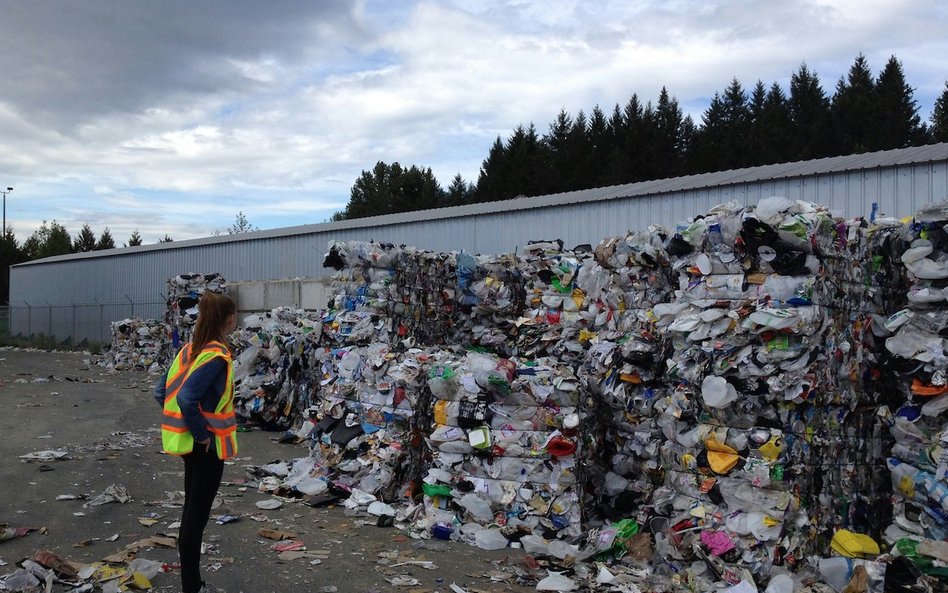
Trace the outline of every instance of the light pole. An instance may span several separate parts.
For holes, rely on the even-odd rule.
[[[13,187],[7,187],[5,191],[0,190],[3,195],[3,221],[2,234],[5,239],[6,233],[6,198],[7,194],[13,191]]]

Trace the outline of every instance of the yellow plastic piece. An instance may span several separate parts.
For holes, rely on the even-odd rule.
[[[871,555],[874,556],[880,554],[880,549],[877,543],[868,535],[856,533],[842,528],[835,533],[831,542],[831,546],[833,550],[842,555],[850,558],[854,558]]]
[[[708,463],[713,471],[718,474],[725,474],[730,471],[736,466],[740,459],[737,451],[731,447],[718,441],[712,437],[706,441]]]

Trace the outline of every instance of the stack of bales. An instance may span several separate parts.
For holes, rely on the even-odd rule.
[[[452,343],[495,353],[501,356],[511,356],[514,352],[517,331],[516,322],[523,307],[523,274],[521,261],[515,255],[505,254],[491,257],[470,255],[462,251],[454,256],[456,264],[456,289],[457,311]]]
[[[789,472],[802,509],[794,536],[803,541],[802,550],[809,554],[828,554],[833,536],[841,528],[878,538],[890,517],[890,490],[885,470],[885,454],[889,448],[885,420],[877,413],[891,393],[883,341],[888,333],[884,326],[885,316],[900,305],[899,288],[903,283],[896,260],[898,220],[826,219],[813,238],[822,265],[810,295],[801,288],[796,296],[812,300],[826,311],[826,326],[822,335],[821,351],[811,372],[818,387],[806,401],[789,409],[783,421],[787,432]],[[799,553],[787,561],[800,560]]]
[[[551,535],[578,533],[581,527],[580,493],[576,479],[577,437],[583,421],[578,409],[579,383],[570,369],[546,358],[522,363],[492,355],[471,352],[461,359],[443,352],[429,372],[434,426],[427,440],[432,451],[432,464],[425,478],[425,514],[416,524],[427,532],[441,530],[490,540],[490,535],[473,533],[492,523],[504,528],[504,537],[514,537],[529,532]]]
[[[395,265],[402,251],[397,246],[372,242],[341,242],[331,241],[323,266],[336,270],[332,275],[332,289],[334,296],[332,307],[323,318],[325,336],[331,344],[347,346],[355,344],[366,345],[375,341],[388,342],[391,331],[391,314],[394,301],[391,292],[392,281],[395,274]]]
[[[244,319],[242,328],[231,337],[235,352],[235,394],[236,410],[242,422],[256,424],[270,429],[281,430],[300,425],[307,416],[309,408],[317,402],[319,375],[319,359],[323,356],[321,347],[322,325],[319,315],[299,309],[280,307],[261,315],[255,314]]]
[[[667,301],[671,290],[668,261],[663,242],[669,235],[664,229],[654,228],[647,231],[603,240],[595,250],[595,259],[586,261],[579,275],[579,287],[586,295],[583,332],[590,344],[582,374],[583,382],[595,402],[588,422],[599,421],[590,434],[602,435],[601,456],[589,468],[603,474],[588,481],[596,486],[588,506],[597,507],[602,515],[613,520],[631,517],[645,510],[655,487],[663,482],[659,457],[659,446],[663,438],[656,418],[652,413],[652,405],[663,394],[664,384],[666,342],[656,328],[653,307]]]
[[[812,289],[820,269],[812,241],[830,218],[825,210],[807,203],[771,198],[746,211],[733,204],[722,205],[680,227],[666,245],[672,267],[678,274],[678,289],[672,302],[655,308],[659,326],[671,340],[672,354],[667,363],[667,391],[653,408],[666,439],[660,449],[667,480],[653,495],[652,506],[668,518],[667,540],[660,542],[659,551],[683,560],[704,558],[720,578],[742,578],[753,572],[765,574],[787,556],[800,557],[800,541],[791,537],[799,501],[792,489],[785,422],[788,413],[819,392],[823,336],[827,326],[827,309],[812,303]]]
[[[110,368],[121,371],[127,370],[148,371],[153,372],[161,370],[161,357],[164,350],[168,332],[167,327],[162,320],[149,320],[137,318],[129,318],[111,323],[111,341],[110,346],[104,357],[104,363]]]
[[[522,316],[517,322],[516,342],[518,355],[522,358],[547,356],[556,358],[561,364],[579,366],[585,358],[584,342],[588,340],[581,333],[584,322],[582,315],[585,304],[585,293],[577,284],[578,275],[583,262],[591,259],[591,253],[587,251],[576,252],[563,250],[561,241],[551,242],[536,242],[526,245],[521,261],[521,277],[524,290]]]
[[[208,291],[213,293],[226,294],[226,287],[224,279],[220,273],[198,274],[181,274],[167,280],[168,291],[166,312],[164,321],[170,330],[170,339],[166,345],[163,357],[166,363],[170,363],[180,347],[191,340],[192,331],[198,315],[199,310],[198,306],[201,295]]]
[[[416,348],[399,354],[392,352],[388,344],[377,342],[364,347],[353,346],[335,349],[322,362],[323,385],[317,415],[319,420],[313,433],[313,448],[321,460],[322,469],[342,488],[359,490],[391,500],[404,495],[406,486],[418,476],[421,457],[412,455],[411,444],[416,424],[414,409],[425,406],[426,353]]]
[[[456,315],[456,299],[457,285],[455,255],[438,253],[403,247],[395,265],[395,271],[390,292],[393,301],[391,306],[393,338],[408,347],[415,343],[427,345],[445,344],[452,342]]]
[[[894,441],[887,463],[894,497],[893,522],[886,531],[886,540],[911,557],[927,572],[932,572],[932,539],[941,544],[948,536],[948,434],[945,412],[948,407],[948,308],[945,301],[948,294],[948,212],[943,203],[919,212],[913,221],[902,228],[901,260],[908,279],[907,306],[890,317],[885,326],[894,333],[885,342],[886,347],[893,357],[892,367],[897,374],[898,386],[889,408],[890,431]]]

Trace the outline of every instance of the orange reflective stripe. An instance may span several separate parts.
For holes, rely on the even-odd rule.
[[[236,441],[231,438],[218,437],[216,441],[218,453],[221,459],[226,459],[232,457],[236,454]]]
[[[177,426],[173,426],[166,424],[162,424],[161,426],[163,430],[165,430],[177,433],[185,433],[190,432],[186,426],[181,427]]]
[[[166,379],[166,389],[170,389],[174,383],[183,377],[187,373],[190,360],[190,344],[181,349],[175,361],[177,365],[177,373],[173,376],[169,375]],[[174,369],[174,363],[171,368]]]

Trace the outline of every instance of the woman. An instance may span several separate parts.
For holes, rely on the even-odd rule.
[[[236,328],[236,304],[229,296],[207,292],[202,296],[192,341],[178,352],[165,378],[155,388],[155,397],[163,407],[162,442],[164,451],[169,454],[183,456],[185,469],[185,496],[178,541],[183,593],[203,593],[214,590],[201,580],[200,567],[201,545],[213,501],[221,481],[225,459],[235,456],[237,452],[236,429],[233,402],[233,370],[231,354],[223,339]]]

